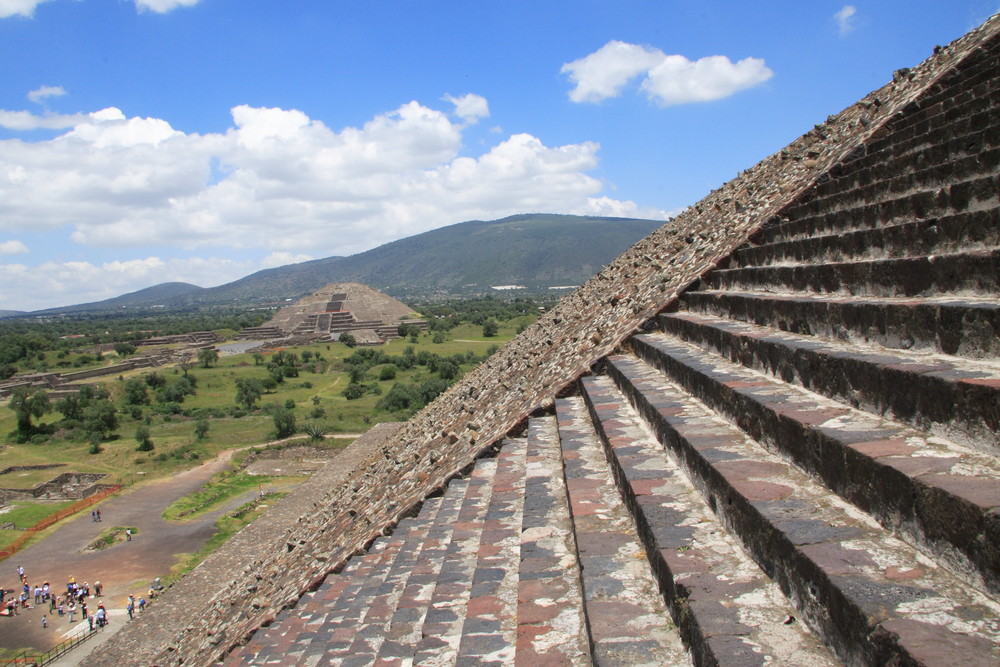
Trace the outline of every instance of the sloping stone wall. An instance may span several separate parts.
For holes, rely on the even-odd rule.
[[[842,164],[865,154],[865,144],[887,133],[889,124],[919,107],[918,96],[938,84],[938,78],[967,58],[996,57],[982,49],[984,44],[995,48],[1000,22],[996,17],[912,70],[897,72],[892,83],[874,92],[720,188],[668,224],[641,241],[397,431],[340,480],[317,490],[311,507],[257,544],[242,535],[166,594],[159,605],[123,630],[84,664],[210,664],[259,626],[269,623],[279,611],[407,513],[537,408],[549,405],[556,394],[677,297],[685,287],[719,263],[785,207],[803,200],[808,187],[824,180]]]

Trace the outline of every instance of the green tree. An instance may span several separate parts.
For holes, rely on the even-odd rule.
[[[16,437],[18,442],[22,443],[28,441],[34,433],[35,428],[32,422],[32,417],[39,418],[51,410],[50,400],[47,392],[42,389],[34,388],[18,388],[13,392],[8,407],[16,413]]]
[[[102,398],[93,401],[85,408],[83,416],[85,430],[89,433],[99,435],[103,441],[118,427],[118,417],[116,408],[108,399]]]
[[[254,365],[263,365],[265,358],[263,354],[259,353],[255,353],[252,355],[254,360]]]
[[[499,331],[499,327],[498,322],[494,319],[491,318],[486,320],[483,324],[482,329],[482,335],[485,337],[493,337],[497,335]]]
[[[294,414],[289,410],[283,407],[279,407],[273,411],[272,417],[276,432],[276,438],[287,438],[296,433],[296,420]]]
[[[137,451],[142,451],[144,452],[153,451],[154,447],[151,437],[149,428],[144,424],[142,424],[137,427],[135,434],[135,439],[138,444]]]
[[[115,345],[114,349],[117,354],[122,357],[126,357],[134,354],[137,350],[136,346],[130,343],[122,342]]]
[[[144,405],[149,403],[149,398],[147,388],[147,383],[140,378],[131,378],[123,384],[123,400],[125,405]]]
[[[357,343],[356,338],[351,334],[347,332],[342,332],[337,340],[350,348],[354,348]]]
[[[209,420],[204,416],[197,419],[195,426],[195,435],[198,440],[202,440],[206,438],[208,434],[210,426],[209,425]]]
[[[437,370],[439,377],[445,380],[452,380],[457,377],[459,370],[457,365],[449,361],[444,361],[438,364]]]
[[[355,400],[360,398],[365,395],[366,391],[364,384],[351,383],[342,391],[342,395],[348,400]]]
[[[217,362],[219,358],[219,351],[213,347],[208,348],[203,348],[198,351],[198,360],[203,368],[208,368],[213,364]]]
[[[262,382],[254,378],[238,378],[235,383],[236,385],[236,403],[243,406],[248,410],[252,410],[263,393],[264,389]]]
[[[379,381],[385,381],[395,379],[397,372],[397,367],[393,364],[389,364],[381,368],[379,374]]]

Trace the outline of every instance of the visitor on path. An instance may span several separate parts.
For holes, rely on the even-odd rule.
[[[131,529],[126,529],[125,533],[126,537],[126,541],[128,542],[132,540],[132,534]]]
[[[139,611],[141,612],[145,609],[146,603],[147,605],[145,598],[140,597],[138,604]]]
[[[97,520],[96,510],[92,510],[91,514],[92,518],[92,522],[96,522]]]
[[[102,588],[103,588],[101,583],[98,579],[98,581],[95,581],[94,587],[95,591],[95,597],[101,597],[102,595]]]
[[[75,604],[70,603],[68,610],[68,619],[70,624],[74,623]]]
[[[47,626],[47,618],[44,614],[41,618],[41,621],[43,629],[48,627]]]
[[[91,615],[87,617],[87,620],[90,632],[93,632],[94,628],[94,617],[95,616]]]
[[[96,510],[96,518],[98,522],[102,522],[101,511],[99,510],[100,509]]]

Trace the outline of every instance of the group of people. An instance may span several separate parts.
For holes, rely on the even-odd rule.
[[[40,585],[30,585],[24,567],[18,565],[17,573],[21,583],[20,593],[15,589],[0,589],[0,608],[6,606],[8,616],[20,615],[20,611],[48,605],[48,613],[42,615],[41,623],[43,628],[48,627],[48,615],[67,616],[70,623],[75,622],[77,613],[80,618],[88,623],[90,629],[106,625],[108,621],[108,614],[104,605],[98,602],[96,610],[91,611],[88,601],[92,598],[100,598],[103,594],[103,587],[100,581],[96,581],[93,586],[88,582],[79,585],[73,576],[67,580],[65,592],[55,590],[47,581]],[[144,599],[139,606],[141,610],[145,606]]]

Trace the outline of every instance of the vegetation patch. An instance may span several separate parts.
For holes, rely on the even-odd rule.
[[[234,535],[252,522],[271,506],[287,494],[286,492],[270,492],[262,495],[230,512],[226,513],[215,522],[215,532],[202,549],[195,553],[180,554],[169,576],[165,578],[163,583],[169,586],[193,569],[220,547]]]
[[[136,535],[138,531],[135,526],[115,526],[110,528],[103,530],[97,538],[87,545],[84,551],[97,551],[105,549],[120,543],[128,541],[129,537],[129,531],[132,536]]]
[[[272,477],[261,475],[251,475],[244,472],[224,471],[214,476],[201,490],[179,499],[170,505],[163,513],[163,518],[170,521],[191,520],[216,509],[232,499],[250,491],[258,490],[262,484],[271,481]]]

